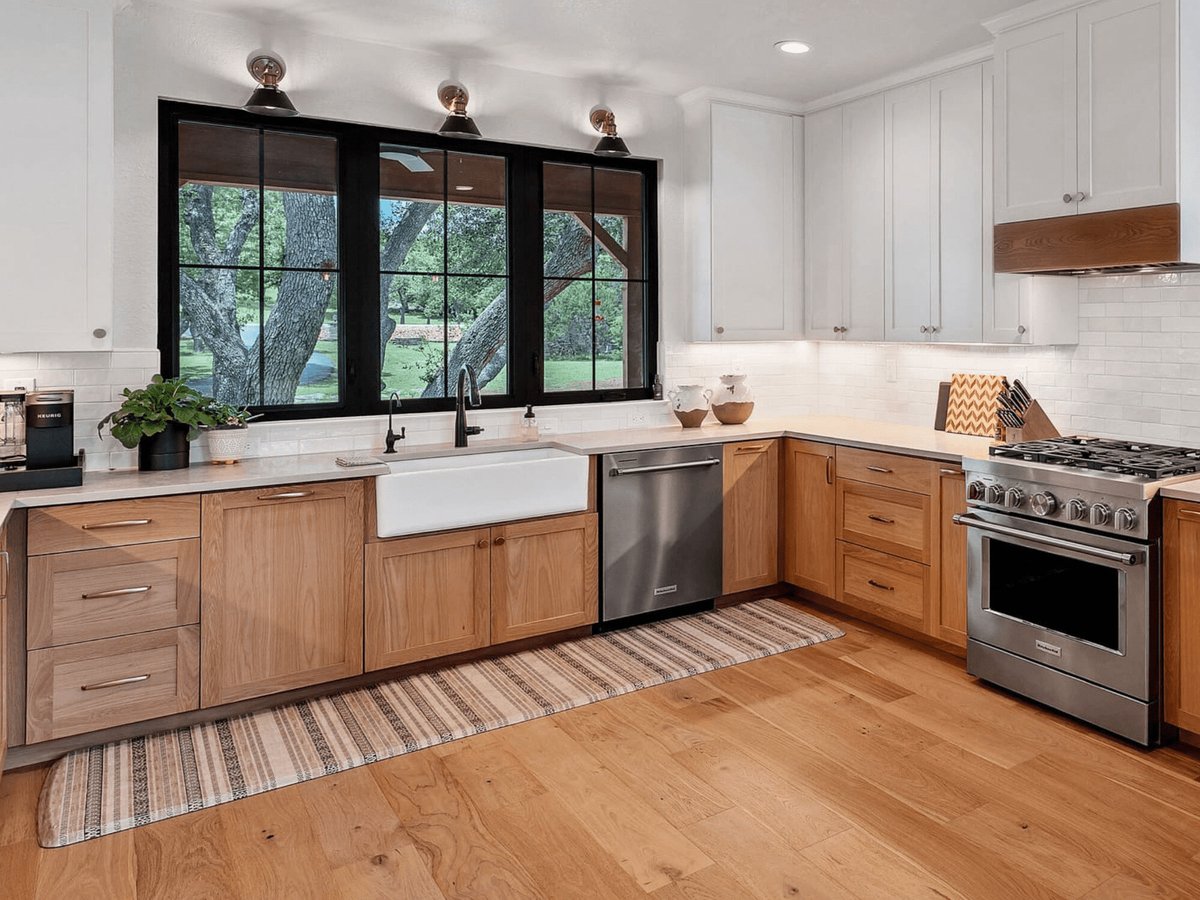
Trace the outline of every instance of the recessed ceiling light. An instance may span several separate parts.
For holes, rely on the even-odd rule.
[[[806,53],[810,51],[810,46],[804,42],[793,40],[783,40],[775,43],[775,47],[781,52],[796,55]]]

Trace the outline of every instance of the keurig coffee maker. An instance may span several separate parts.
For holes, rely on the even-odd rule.
[[[27,393],[25,400],[25,423],[26,467],[31,470],[73,466],[76,462],[73,434],[73,417],[74,395],[72,390],[57,391],[36,391]]]

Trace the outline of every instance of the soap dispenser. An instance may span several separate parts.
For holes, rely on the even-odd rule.
[[[539,430],[532,404],[528,404],[522,420],[520,433],[522,442],[536,442],[539,438]]]

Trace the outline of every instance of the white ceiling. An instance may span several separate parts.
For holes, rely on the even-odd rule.
[[[738,90],[802,103],[869,81],[898,70],[983,43],[990,37],[979,22],[1021,4],[1022,0],[627,0],[165,0],[172,5],[236,15],[306,30],[561,76],[585,78],[608,84],[678,95],[699,87]],[[786,38],[809,42],[813,52],[795,58],[774,51],[773,43]]]

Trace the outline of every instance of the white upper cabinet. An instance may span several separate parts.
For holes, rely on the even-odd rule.
[[[1008,222],[1175,202],[1178,198],[1178,28],[1176,0],[1104,0],[999,33],[995,53],[995,222]]]
[[[3,181],[4,221],[0,255],[5,288],[0,294],[0,353],[109,348],[111,344],[112,287],[113,91],[112,9],[110,0],[15,0],[6,4],[0,34],[0,104],[5,109],[7,126],[0,144],[0,177]]]
[[[698,340],[755,341],[800,337],[802,303],[800,268],[803,249],[800,213],[802,184],[797,172],[803,145],[803,121],[795,116],[712,101],[693,113],[689,135],[689,225],[692,243],[693,337]]]
[[[840,330],[845,319],[843,264],[844,260],[843,153],[843,115],[840,106],[806,116],[804,133],[805,257],[805,333],[809,339],[831,339],[842,336]]]
[[[984,309],[983,338],[985,342],[1033,345],[1077,344],[1079,333],[1079,279],[1074,277],[1009,274],[996,274],[994,293],[985,300]]]

